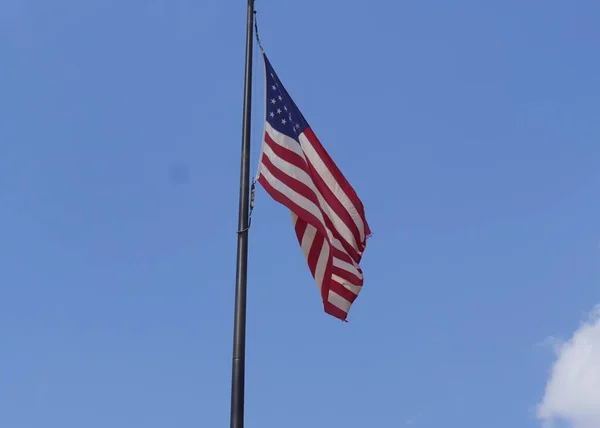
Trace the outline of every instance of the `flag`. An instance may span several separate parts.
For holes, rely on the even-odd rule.
[[[257,180],[270,196],[290,210],[296,236],[321,295],[324,311],[328,314],[345,321],[351,306],[361,291],[363,284],[363,273],[359,265],[370,233],[362,203],[354,190],[326,151],[279,79],[265,54],[263,53],[266,77],[266,117]]]

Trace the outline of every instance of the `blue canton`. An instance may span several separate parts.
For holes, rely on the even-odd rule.
[[[273,69],[265,54],[264,56],[266,71],[266,120],[274,129],[288,136],[297,141],[299,136],[308,126],[307,122],[286,90]]]

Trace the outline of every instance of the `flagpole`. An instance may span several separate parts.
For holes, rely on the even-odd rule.
[[[246,337],[246,309],[248,242],[250,191],[250,149],[251,115],[252,72],[253,38],[254,6],[254,0],[247,0],[247,7],[246,50],[243,111],[241,157],[237,249],[234,325],[232,370],[230,428],[244,428],[244,422],[245,357]]]

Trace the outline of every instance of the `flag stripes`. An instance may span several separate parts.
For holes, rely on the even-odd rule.
[[[342,320],[346,320],[350,307],[361,291],[363,284],[363,273],[359,265],[366,246],[366,240],[371,233],[365,217],[363,204],[352,187],[335,164],[301,114],[270,66],[268,59],[264,56],[267,75],[267,113],[257,180],[270,196],[290,210],[295,233],[311,273],[321,294],[325,312]]]

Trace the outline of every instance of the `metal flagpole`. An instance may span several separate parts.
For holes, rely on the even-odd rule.
[[[254,0],[247,0],[247,11],[246,48],[244,90],[242,133],[239,205],[237,248],[237,258],[233,347],[231,397],[230,428],[244,428],[244,398],[245,376],[246,319],[247,270],[249,217],[250,211],[250,153],[251,111],[252,77],[253,34],[254,10]]]

